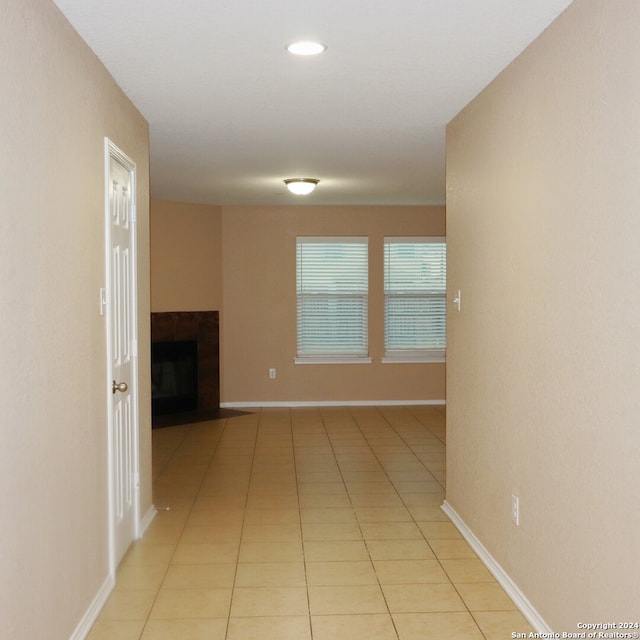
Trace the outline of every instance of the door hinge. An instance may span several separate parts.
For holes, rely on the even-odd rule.
[[[138,343],[137,339],[132,339],[131,342],[131,353],[132,357],[138,357]]]

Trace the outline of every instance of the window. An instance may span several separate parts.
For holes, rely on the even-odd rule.
[[[385,326],[385,361],[444,361],[446,345],[446,244],[444,238],[408,238],[385,238],[384,248]]]
[[[320,362],[370,362],[368,355],[368,239],[364,237],[323,238],[319,237],[297,237],[297,363]]]

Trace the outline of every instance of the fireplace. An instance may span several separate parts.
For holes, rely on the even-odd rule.
[[[153,342],[151,357],[152,409],[153,415],[157,416],[197,410],[198,406],[198,343],[194,339],[185,341],[161,342]]]
[[[198,311],[194,312],[155,312],[151,314],[152,423],[154,427],[198,421],[213,418],[220,412],[219,369],[219,311]]]

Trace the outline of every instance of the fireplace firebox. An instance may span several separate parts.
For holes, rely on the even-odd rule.
[[[198,346],[195,340],[187,341],[161,342],[153,343],[151,356],[152,410],[154,415],[165,415],[196,410],[198,406],[198,371],[197,358]]]
[[[217,416],[220,412],[219,367],[219,311],[197,311],[193,312],[152,312],[151,317],[151,335],[152,423],[154,427],[193,422]]]

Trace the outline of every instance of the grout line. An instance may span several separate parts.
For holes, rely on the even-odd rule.
[[[263,414],[261,409],[258,414],[253,443],[252,457],[245,497],[243,514],[239,537],[235,563],[235,567],[234,576],[231,588],[231,592],[224,636],[225,640],[228,638],[232,610],[236,588],[237,578],[240,561],[240,556],[249,500],[250,491],[256,454],[256,446],[261,423],[263,418]]]
[[[466,611],[472,618],[478,630],[482,636],[486,640],[486,637],[473,614],[453,581],[450,577],[441,561],[425,534],[419,526],[417,521],[411,512],[409,512],[414,522],[420,531],[425,542],[433,554],[438,564],[447,577],[450,584],[460,599]],[[433,475],[426,465],[418,458],[410,444],[406,441],[396,427],[389,421],[389,426],[395,431],[405,444],[411,451],[430,474]],[[422,422],[418,417],[412,416],[415,418],[422,424]],[[437,438],[431,429],[428,430]],[[443,484],[438,481],[439,484],[444,488]],[[403,498],[399,493],[401,499]]]
[[[205,479],[207,473],[213,462],[214,457],[227,426],[228,420],[225,420],[224,424],[221,428],[221,432],[215,443],[209,462],[203,475],[198,489],[195,493],[188,510],[188,514],[182,526],[181,531],[162,577],[158,585],[158,587],[150,608],[140,632],[139,638],[142,638],[149,622],[151,614],[156,603],[163,584],[172,565],[173,558],[174,558],[192,512],[196,501]],[[176,456],[179,450],[193,433],[196,429],[195,424],[185,425],[185,432],[184,436],[173,452],[171,456],[164,466],[158,477],[161,477],[167,470]]]
[[[396,638],[399,638],[399,633],[388,602],[371,554],[370,548],[357,513],[357,509],[352,500],[352,495],[349,491],[344,476],[342,469],[335,454],[335,449],[329,433],[327,433],[337,466],[346,492],[348,496],[357,525],[372,568],[376,577],[377,585],[379,589],[387,610],[387,614],[393,627]],[[375,458],[383,471],[384,471],[380,461],[352,411],[349,411],[349,419],[358,430],[372,454]],[[390,483],[392,481],[387,476]]]
[[[304,573],[307,607],[307,615],[310,640],[313,640],[313,627],[311,613],[311,606],[309,588],[307,560],[305,550],[305,543],[302,519],[302,509],[300,497],[300,491],[298,475],[298,466],[296,454],[296,447],[294,433],[294,423],[291,409],[289,407],[288,411],[291,440],[291,450],[293,461],[296,486],[296,494],[298,509],[298,519],[300,530],[300,536],[302,552],[302,558]]]

